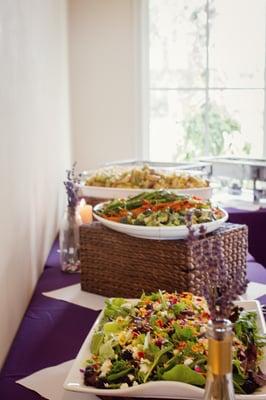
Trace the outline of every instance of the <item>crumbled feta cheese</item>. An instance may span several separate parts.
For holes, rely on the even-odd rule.
[[[189,366],[193,361],[193,359],[191,358],[187,358],[186,360],[185,358],[184,365]]]
[[[161,309],[162,308],[162,304],[158,302],[155,302],[153,306],[154,310],[157,311]]]
[[[122,383],[120,387],[120,389],[124,389],[128,388],[128,384],[126,383]]]
[[[123,306],[120,307],[127,309],[129,309],[133,307],[133,306],[132,302],[127,302],[121,305]]]
[[[101,373],[100,372],[100,377],[105,377],[107,373],[111,370],[112,364],[111,360],[110,359],[106,359],[108,360],[105,360],[100,369]]]
[[[161,311],[161,316],[167,316],[168,315],[167,311],[163,310],[165,311]]]
[[[133,381],[134,379],[134,375],[130,374],[127,375],[130,380]]]
[[[140,366],[140,372],[143,372],[145,375],[149,370],[149,365],[151,362],[147,359],[141,359]]]
[[[202,334],[206,333],[207,329],[206,326],[202,325],[200,328],[200,333]]]
[[[132,354],[134,359],[138,359],[138,352],[139,352],[138,348],[134,346],[133,348],[132,346]]]
[[[137,386],[138,384],[137,380],[136,382],[135,380],[132,385],[133,386]]]

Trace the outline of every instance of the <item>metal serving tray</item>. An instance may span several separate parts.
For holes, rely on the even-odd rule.
[[[202,171],[208,174],[210,171],[210,164],[207,162],[200,162],[202,161],[194,162],[159,162],[155,161],[143,160],[131,159],[133,160],[125,160],[106,163],[102,166],[105,167],[118,166],[125,167],[136,166],[140,166],[145,164],[150,166],[151,167],[162,169],[168,169],[191,170],[197,170]]]
[[[211,164],[212,174],[214,176],[224,176],[231,177],[237,179],[244,180],[257,180],[266,181],[266,159],[250,159],[246,158],[224,157],[217,157],[215,158],[208,158],[208,160]]]

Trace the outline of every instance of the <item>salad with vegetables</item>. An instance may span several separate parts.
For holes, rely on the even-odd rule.
[[[117,199],[104,203],[103,207],[95,209],[96,214],[108,220],[125,224],[149,226],[175,226],[186,225],[188,215],[190,215],[192,224],[197,224],[215,221],[224,217],[224,213],[220,208],[212,206],[211,202],[195,196],[177,195],[167,191],[144,192],[134,197],[126,199]]]
[[[205,336],[207,323],[210,317],[209,311],[205,299],[187,292],[181,294],[159,291],[150,295],[143,294],[139,300],[131,301],[121,298],[107,300],[102,319],[98,328],[94,333],[91,342],[91,355],[86,361],[83,372],[84,385],[108,389],[122,389],[152,381],[166,380],[183,382],[201,387],[205,385],[207,369],[208,347],[208,340]],[[231,318],[234,323],[233,352],[233,379],[236,393],[248,394],[253,393],[257,388],[266,384],[266,377],[260,369],[259,364],[263,356],[263,348],[266,344],[266,338],[258,335],[255,312],[248,312],[235,308]]]

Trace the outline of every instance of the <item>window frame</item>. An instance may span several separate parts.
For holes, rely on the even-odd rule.
[[[139,100],[140,108],[139,115],[140,119],[139,128],[140,136],[139,134],[137,158],[147,160],[151,159],[150,154],[150,93],[152,90],[161,91],[168,91],[173,90],[177,91],[196,90],[204,91],[205,101],[205,110],[207,109],[210,103],[209,98],[210,91],[219,90],[227,91],[242,90],[264,90],[264,95],[263,129],[263,151],[262,158],[266,158],[266,39],[265,42],[265,53],[264,76],[264,87],[245,88],[243,87],[214,87],[210,86],[209,66],[209,36],[210,32],[209,25],[209,0],[206,0],[206,19],[208,22],[206,25],[206,63],[205,86],[204,88],[194,87],[174,87],[168,88],[158,87],[154,88],[150,87],[149,70],[150,72],[149,63],[149,8],[150,0],[134,0],[137,11],[135,15],[138,22],[138,28],[137,26],[139,44],[138,59],[140,83],[140,95]],[[209,131],[208,133],[208,113],[205,111],[205,152],[208,156]],[[265,39],[266,37],[266,22],[265,24]],[[255,159],[253,156],[249,158]]]

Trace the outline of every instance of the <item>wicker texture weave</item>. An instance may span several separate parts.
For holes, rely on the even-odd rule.
[[[161,241],[136,238],[109,229],[95,221],[92,225],[81,225],[80,233],[81,286],[83,290],[110,297],[139,297],[143,291],[147,293],[160,289],[170,291],[190,291],[201,296],[206,285],[206,252],[218,247],[223,260],[223,274],[217,267],[220,261],[214,257],[212,264],[212,271],[211,278],[214,285],[222,279],[231,290],[235,288],[239,291],[239,287],[245,287],[246,277],[246,261],[248,242],[247,226],[227,223],[223,224],[221,228],[202,239],[196,240],[189,244],[184,240],[169,240]]]

